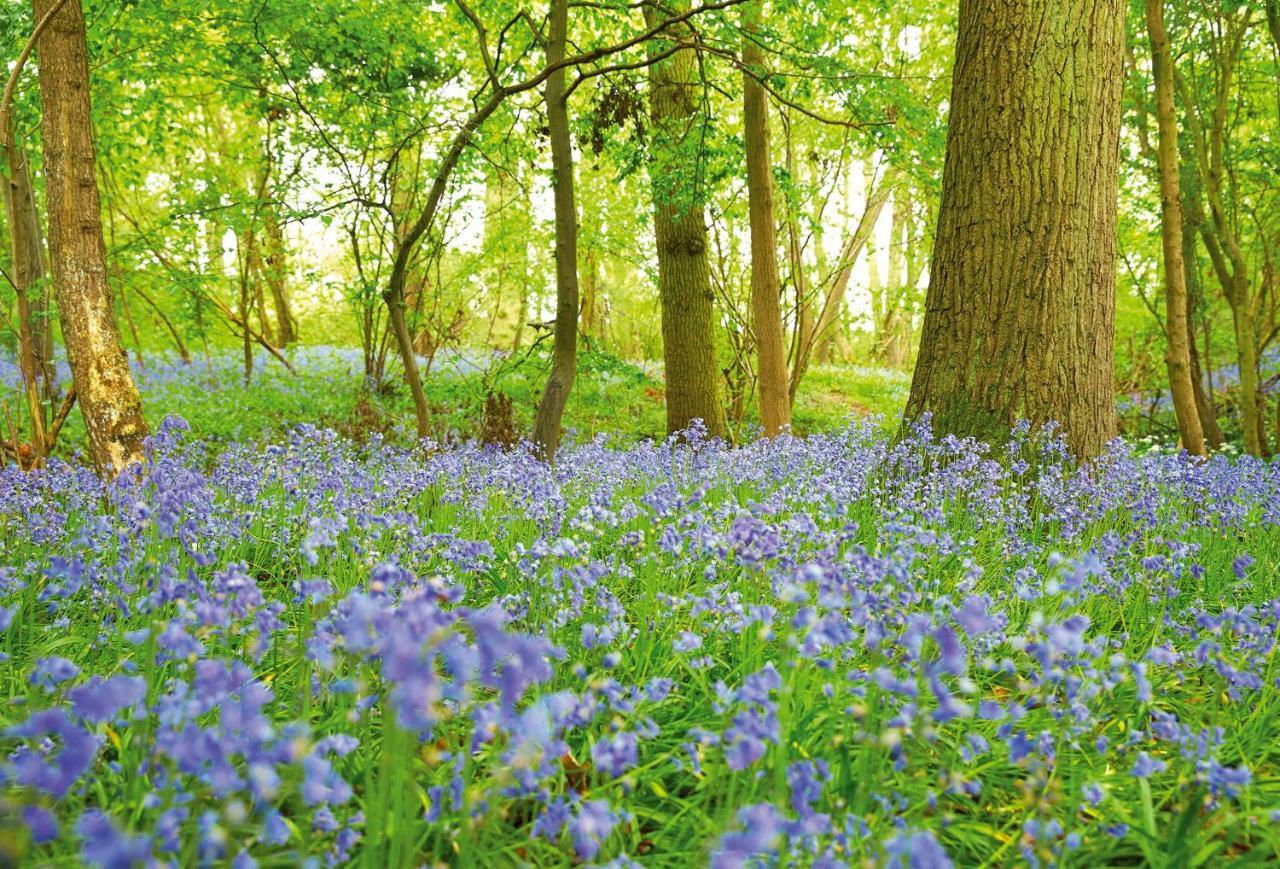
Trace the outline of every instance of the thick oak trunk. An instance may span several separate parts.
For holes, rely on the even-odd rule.
[[[548,77],[545,86],[545,99],[552,156],[555,223],[555,250],[557,302],[552,365],[535,417],[533,439],[544,458],[551,460],[559,446],[563,413],[574,381],[576,365],[579,299],[577,264],[577,211],[574,190],[574,168],[565,92],[565,71],[560,67]],[[553,0],[546,58],[548,68],[564,59],[567,39],[568,0]]]
[[[764,75],[763,53],[756,40],[756,5],[749,3],[744,7],[744,31],[743,58],[744,126],[749,212],[751,259],[750,274],[752,325],[756,346],[761,425],[765,436],[772,437],[791,424],[791,412],[785,344],[781,311],[767,96],[756,76]]]
[[[138,393],[122,346],[107,275],[92,135],[85,23],[80,0],[69,0],[59,9],[37,42],[49,226],[50,260],[62,331],[93,458],[105,472],[114,474],[143,459],[143,442],[148,432]],[[53,6],[54,0],[33,0],[37,20]]]
[[[654,224],[657,251],[666,391],[667,432],[682,432],[696,419],[701,419],[712,437],[723,437],[727,431],[718,395],[713,294],[710,279],[703,182],[688,152],[705,120],[699,107],[696,58],[693,48],[682,48],[649,66],[652,133],[650,171],[655,213]],[[669,28],[661,38],[650,41],[650,51],[656,55],[669,49],[671,39],[686,41],[690,38],[687,24]],[[650,27],[662,19],[652,7],[644,7]],[[674,2],[669,8],[676,14],[687,9],[687,4]]]
[[[1116,209],[1125,4],[1119,0],[961,0],[943,189],[921,343],[907,411],[909,420],[931,411],[936,430],[998,441],[1020,417],[1039,425],[1055,419],[1064,426],[1069,444],[1081,458],[1097,454],[1116,431],[1113,389]]]

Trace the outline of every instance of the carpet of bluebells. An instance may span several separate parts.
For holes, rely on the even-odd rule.
[[[566,450],[552,467],[517,449],[354,444],[305,426],[274,447],[206,447],[173,417],[153,436],[146,468],[110,484],[72,465],[0,475],[0,863],[124,865],[600,866],[1213,864],[1280,860],[1279,467],[1255,460],[1137,454],[1121,443],[1085,469],[1072,464],[1052,435],[1021,433],[999,450],[915,430],[895,443],[868,422],[832,434],[726,448],[697,438],[613,449],[597,441]]]

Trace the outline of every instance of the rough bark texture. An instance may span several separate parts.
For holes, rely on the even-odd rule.
[[[106,472],[114,474],[143,459],[143,442],[148,432],[137,390],[123,350],[107,276],[92,136],[85,23],[80,0],[71,0],[63,5],[38,41],[39,75],[43,115],[43,136],[49,224],[50,259],[64,341],[94,461]],[[52,6],[54,0],[33,0],[37,20]]]
[[[696,419],[701,419],[712,437],[723,437],[727,431],[719,399],[714,333],[714,302],[709,270],[703,185],[689,151],[699,140],[697,133],[703,122],[699,108],[696,57],[693,48],[683,48],[649,67],[652,133],[650,170],[655,212],[654,226],[658,261],[666,393],[667,426],[669,434],[685,430]],[[687,24],[669,28],[664,38],[652,40],[648,45],[655,56],[670,47],[670,39],[689,40]],[[652,27],[661,19],[653,7],[645,6],[646,19]],[[676,14],[687,9],[687,3],[672,3],[670,11]]]
[[[1038,425],[1055,419],[1063,425],[1070,446],[1081,457],[1096,455],[1116,432],[1113,392],[1116,209],[1125,4],[1119,0],[961,0],[943,190],[920,348],[907,411],[908,420],[932,411],[936,430],[999,441],[1020,417]]]
[[[1183,257],[1181,199],[1170,43],[1165,26],[1162,0],[1145,0],[1145,15],[1152,53],[1158,135],[1157,156],[1160,186],[1163,256],[1165,272],[1166,346],[1165,358],[1176,419],[1183,448],[1195,455],[1204,455],[1205,448],[1191,371],[1185,274]]]
[[[574,167],[565,93],[565,72],[561,67],[549,76],[545,85],[545,99],[552,156],[555,223],[555,254],[557,289],[557,312],[554,330],[552,365],[535,417],[533,439],[545,459],[552,460],[560,442],[562,417],[574,380],[576,366],[579,295],[577,264],[577,211],[574,190]],[[568,0],[552,0],[546,58],[548,67],[558,63],[564,58],[567,39]]]
[[[755,336],[761,422],[765,436],[773,437],[790,424],[791,414],[785,344],[781,311],[767,96],[763,87],[754,76],[764,74],[762,52],[756,41],[756,4],[749,3],[744,6],[744,30],[743,61],[748,70],[743,75],[744,103],[744,128],[749,209],[751,264],[750,274],[752,325]]]

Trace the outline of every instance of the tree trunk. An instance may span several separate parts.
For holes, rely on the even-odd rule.
[[[11,114],[6,116],[8,121],[5,146],[9,175],[3,186],[7,220],[10,231],[14,289],[16,298],[17,354],[31,426],[32,464],[37,467],[42,464],[47,452],[45,399],[53,392],[52,337],[46,334],[50,327],[44,302],[45,297],[43,252],[26,154],[16,141]]]
[[[600,292],[599,258],[594,245],[588,245],[583,257],[581,320],[581,331],[602,345],[605,337],[604,307]]]
[[[1225,436],[1218,422],[1211,391],[1211,382],[1206,385],[1205,371],[1201,367],[1195,331],[1195,313],[1199,307],[1202,296],[1197,260],[1195,237],[1196,229],[1184,207],[1182,231],[1182,258],[1188,297],[1188,313],[1187,326],[1189,359],[1194,393],[1201,427],[1209,448],[1216,450],[1225,445]]]
[[[102,470],[113,475],[144,458],[143,444],[148,432],[140,400],[122,345],[107,275],[92,135],[85,23],[80,0],[65,2],[37,42],[42,111],[51,264],[63,336],[93,459]],[[38,20],[57,0],[33,0]]]
[[[697,137],[706,120],[698,106],[695,51],[686,46],[650,66],[651,153],[650,173],[655,213],[654,226],[658,260],[668,433],[684,432],[695,419],[701,419],[711,437],[725,437],[726,429],[723,411],[719,401],[715,343],[714,302],[708,262],[704,183],[688,159],[688,137]],[[671,39],[686,43],[691,35],[687,24],[681,24],[648,43],[652,58],[668,48]],[[646,21],[652,27],[661,19],[653,7],[645,6]],[[672,2],[670,13],[679,14],[687,9],[687,2]]]
[[[829,285],[815,325],[808,335],[808,340],[798,342],[797,351],[793,360],[789,390],[793,403],[800,382],[807,369],[815,348],[828,334],[842,312],[854,265],[859,254],[868,242],[897,178],[896,172],[890,167],[876,188],[865,191],[868,197],[864,210],[854,231],[846,240],[840,252],[839,269]]]
[[[266,253],[263,261],[265,281],[272,297],[276,320],[279,346],[288,347],[298,339],[297,329],[288,294],[288,255],[282,227],[273,204],[266,204],[264,211],[264,222]]]
[[[757,43],[757,4],[749,3],[744,6],[743,55],[744,124],[751,250],[751,271],[750,275],[752,324],[756,344],[761,423],[765,437],[774,437],[791,424],[791,413],[786,356],[780,302],[780,286],[777,263],[777,248],[767,95],[755,76],[765,75],[762,51]]]
[[[1145,0],[1145,16],[1152,53],[1158,135],[1157,156],[1161,196],[1162,247],[1165,273],[1166,343],[1165,357],[1175,415],[1183,448],[1193,455],[1205,455],[1205,447],[1191,372],[1186,288],[1182,233],[1181,196],[1178,160],[1178,135],[1174,106],[1172,60],[1170,45],[1164,22],[1163,0]]]
[[[1214,91],[1210,123],[1206,129],[1183,79],[1175,75],[1175,86],[1179,89],[1185,111],[1189,135],[1185,138],[1192,145],[1200,188],[1209,204],[1209,219],[1204,218],[1198,197],[1190,201],[1194,220],[1207,249],[1216,275],[1232,312],[1239,380],[1240,425],[1247,452],[1260,457],[1265,453],[1265,439],[1259,407],[1256,334],[1248,266],[1238,230],[1226,200],[1229,171],[1227,163],[1227,130],[1235,71],[1243,42],[1242,29],[1249,23],[1246,17],[1239,20],[1232,19],[1224,29],[1214,35],[1216,43],[1212,57],[1215,66]]]
[[[31,179],[29,161],[23,147],[17,141],[11,114],[7,134],[10,145],[7,150],[9,178],[5,188],[5,202],[12,246],[13,280],[25,298],[27,309],[25,324],[30,332],[30,347],[35,372],[40,382],[44,399],[51,397],[54,389],[54,351],[52,321],[48,308],[49,288],[47,282],[42,236]]]
[[[533,440],[545,459],[552,460],[559,446],[563,413],[574,381],[576,366],[579,295],[577,267],[577,210],[574,192],[574,166],[565,93],[565,73],[562,67],[551,74],[545,83],[545,99],[552,156],[555,223],[555,248],[557,308],[551,369],[535,416]],[[546,56],[547,67],[559,63],[566,56],[568,0],[552,0]]]
[[[906,416],[909,420],[931,411],[936,431],[1001,440],[1020,417],[1036,425],[1055,420],[1064,426],[1068,443],[1079,457],[1096,456],[1116,432],[1113,386],[1116,209],[1125,4],[1118,0],[1035,0],[1014,4],[993,0],[961,0],[943,189],[921,343]]]
[[[1201,425],[1208,447],[1215,450],[1225,445],[1225,436],[1217,420],[1217,414],[1213,399],[1208,340],[1209,321],[1202,312],[1203,294],[1196,241],[1199,217],[1197,176],[1194,161],[1183,156],[1180,160],[1180,187],[1182,194],[1182,258],[1188,297],[1188,345],[1193,385]],[[1197,318],[1203,325],[1206,339],[1204,364],[1202,366],[1196,331]]]
[[[1239,397],[1241,412],[1240,424],[1247,452],[1251,455],[1260,457],[1265,455],[1265,443],[1261,434],[1256,343],[1256,334],[1252,307],[1246,302],[1231,305],[1239,375]],[[1241,282],[1242,286],[1233,291],[1236,298],[1247,297],[1248,287]]]
[[[890,367],[899,367],[903,362],[903,345],[904,315],[902,309],[904,297],[905,265],[905,252],[910,229],[908,223],[909,219],[910,201],[906,193],[906,185],[902,184],[894,191],[891,212],[890,242],[888,252],[888,268],[882,303],[881,318],[875,325],[878,333],[877,350],[881,363]]]

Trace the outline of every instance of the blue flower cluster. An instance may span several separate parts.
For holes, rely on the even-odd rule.
[[[519,448],[354,445],[327,431],[302,427],[274,447],[235,446],[213,453],[172,417],[150,440],[148,464],[109,484],[69,464],[0,474],[0,862],[78,860],[91,866],[262,864],[698,865],[945,866],[952,863],[1187,862],[1280,855],[1279,721],[1280,469],[1260,461],[1134,453],[1122,444],[1084,468],[1072,463],[1052,431],[1020,428],[1006,448],[932,436],[925,423],[894,441],[866,422],[829,435],[764,441],[733,449],[697,437],[614,450],[601,441],[570,448],[550,467]]]

